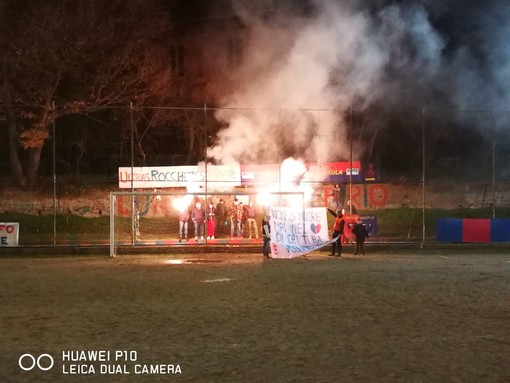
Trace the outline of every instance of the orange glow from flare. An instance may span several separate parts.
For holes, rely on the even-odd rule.
[[[173,207],[180,212],[182,212],[186,210],[190,205],[193,199],[193,195],[188,194],[180,198],[175,198],[173,201]]]
[[[287,205],[291,206],[309,203],[313,195],[313,188],[308,184],[301,182],[307,170],[305,165],[302,161],[292,158],[288,158],[281,164],[280,171],[281,178],[280,182],[262,189],[257,196],[257,203],[262,206],[280,205],[278,199],[283,199]],[[303,197],[299,195],[287,195],[279,196],[272,193],[279,193],[277,192],[299,193],[303,193]]]

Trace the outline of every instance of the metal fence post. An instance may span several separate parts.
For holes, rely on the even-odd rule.
[[[57,245],[56,244],[56,238],[57,226],[56,222],[57,208],[56,202],[57,198],[57,194],[56,187],[57,189],[56,168],[56,131],[55,114],[56,116],[55,109],[55,103],[53,100],[52,105],[53,116],[52,121],[52,134],[53,138],[52,147],[52,157],[53,164],[52,162],[53,180],[53,246]]]
[[[426,212],[425,205],[426,201],[425,192],[426,163],[426,109],[427,108],[423,107],[422,114],[422,147],[422,238],[421,249],[423,249],[425,244],[426,236],[426,216],[425,218]]]
[[[130,137],[131,159],[131,192],[134,193],[134,128],[133,109],[133,105],[131,101],[129,106],[130,112]],[[135,211],[135,199],[134,194],[132,194],[131,201],[131,238],[132,246],[134,246],[136,238],[136,227],[135,218],[136,220]]]

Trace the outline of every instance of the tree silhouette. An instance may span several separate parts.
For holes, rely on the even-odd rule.
[[[90,0],[38,0],[24,3],[13,0],[0,1],[2,37],[0,44],[2,56],[1,89],[5,115],[9,128],[10,165],[13,175],[20,185],[36,183],[42,148],[50,136],[51,125],[60,117],[73,114],[89,116],[106,108],[131,105],[154,104],[169,97],[172,79],[167,42],[171,31],[170,16],[163,2],[156,0],[112,1]],[[144,109],[146,113],[154,113],[149,109]],[[22,157],[27,161],[22,164]]]

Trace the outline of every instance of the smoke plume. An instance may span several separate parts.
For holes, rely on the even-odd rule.
[[[375,123],[380,124],[396,110],[419,110],[424,107],[446,107],[460,109],[500,108],[509,104],[510,52],[507,35],[510,25],[510,9],[504,0],[485,1],[481,10],[478,2],[430,0],[407,2],[316,0],[301,8],[279,4],[270,15],[259,16],[248,7],[251,2],[235,1],[235,9],[250,33],[243,37],[243,63],[233,77],[237,90],[222,97],[217,119],[226,123],[226,128],[219,133],[217,142],[207,153],[219,163],[250,163],[279,162],[290,156],[312,162],[344,160],[349,158],[348,129],[351,112],[360,113],[376,107],[381,113]],[[363,148],[356,146],[354,156],[362,156]]]

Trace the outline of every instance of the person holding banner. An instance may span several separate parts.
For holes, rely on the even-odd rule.
[[[270,258],[269,254],[270,250],[269,246],[270,242],[270,217],[268,213],[267,212],[264,216],[262,223],[263,246],[262,248],[263,256],[267,258]]]
[[[335,212],[329,208],[328,210],[335,218],[332,237],[337,239],[332,244],[332,253],[328,256],[335,256],[335,254],[338,250],[338,257],[341,257],[342,247],[342,243],[341,238],[344,231],[345,221],[342,213],[339,209]]]

